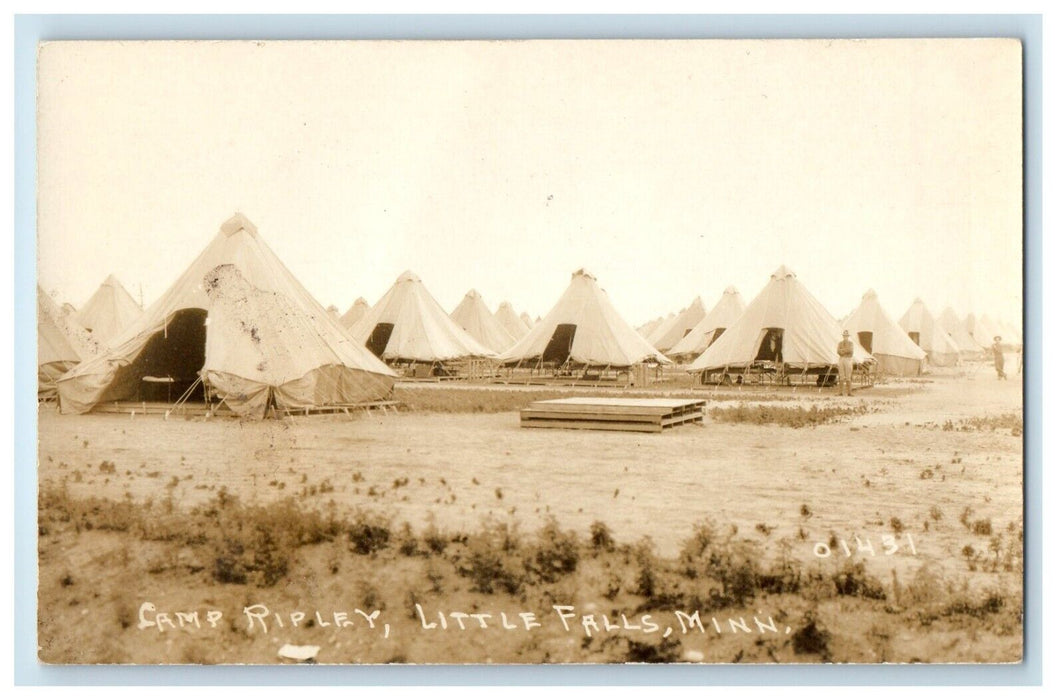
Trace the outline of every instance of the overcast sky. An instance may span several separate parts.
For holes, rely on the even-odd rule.
[[[41,48],[39,71],[39,273],[41,286],[80,307],[110,272],[150,305],[238,210],[256,223],[263,238],[321,303],[345,309],[360,295],[374,304],[403,270],[414,270],[448,312],[474,287],[493,309],[504,299],[535,317],[549,311],[579,266],[593,271],[623,316],[634,325],[685,306],[698,294],[710,307],[731,284],[750,302],[781,263],[789,266],[835,317],[850,312],[870,287],[895,318],[919,295],[937,314],[946,306],[1020,322],[1022,298],[1022,98],[1020,44],[1003,40],[896,40],[892,41],[520,42],[138,42],[52,43]]]

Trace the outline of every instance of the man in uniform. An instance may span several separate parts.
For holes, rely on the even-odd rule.
[[[838,344],[837,349],[837,353],[839,357],[838,365],[839,383],[839,396],[843,395],[844,390],[846,396],[852,396],[852,378],[853,364],[854,344],[849,338],[849,330],[843,330],[842,339]]]
[[[1004,369],[1004,351],[1001,342],[1001,336],[995,336],[994,341],[991,347],[998,379],[1007,379]]]

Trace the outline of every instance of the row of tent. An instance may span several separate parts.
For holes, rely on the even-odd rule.
[[[741,367],[762,359],[804,368],[833,366],[838,360],[835,350],[843,326],[860,337],[856,360],[869,361],[873,353],[883,365],[901,373],[916,373],[922,360],[947,356],[953,346],[938,349],[943,325],[911,312],[914,331],[906,331],[882,312],[873,293],[840,325],[785,266],[776,270],[765,289],[747,306],[732,287],[708,313],[698,300],[667,327],[653,329],[650,340],[626,323],[591,273],[578,269],[553,309],[531,325],[505,304],[493,315],[479,294],[471,290],[450,315],[442,308],[415,274],[405,271],[374,306],[360,299],[344,314],[323,308],[286,268],[242,214],[226,221],[211,243],[157,301],[143,313],[112,277],[75,317],[76,325],[39,290],[39,395],[56,395],[62,413],[80,413],[106,402],[136,400],[158,383],[185,397],[197,387],[241,415],[263,416],[271,406],[287,411],[370,402],[388,396],[398,375],[392,367],[404,363],[444,363],[482,357],[509,366],[582,366],[628,368],[641,363],[671,363],[666,354],[693,359],[691,370]],[[106,314],[98,310],[97,295],[112,309]],[[136,317],[130,322],[121,321],[121,313]]]
[[[937,320],[921,299],[917,298],[903,316],[895,322],[881,305],[874,290],[868,290],[857,308],[838,324],[854,335],[864,349],[876,356],[880,372],[895,375],[912,375],[918,373],[923,362],[936,366],[956,366],[962,357],[975,357],[985,354],[999,337],[1003,345],[1014,347],[1022,345],[1022,334],[1012,326],[994,321],[988,316],[978,319],[970,313],[963,322],[949,306]],[[746,308],[741,296],[733,287],[728,287],[715,307],[707,313],[700,297],[678,314],[662,317],[641,326],[638,331],[660,351],[675,360],[683,361],[701,354],[744,315]],[[759,303],[744,325],[755,332],[760,322],[767,329],[774,323],[786,325],[786,321],[772,320],[770,311],[783,310],[782,317],[789,319],[812,319],[822,309],[796,281],[789,270],[782,268],[773,275],[772,281],[759,298]],[[744,345],[737,356],[729,356],[722,364],[740,364],[746,353]]]

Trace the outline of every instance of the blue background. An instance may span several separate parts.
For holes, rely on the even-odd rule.
[[[15,592],[14,679],[17,685],[331,685],[343,684],[454,685],[539,684],[561,685],[845,685],[849,684],[984,685],[1040,685],[1042,677],[1042,366],[1042,17],[1036,15],[416,15],[20,15],[15,17],[15,158],[14,283],[15,307],[14,380]],[[1017,665],[832,666],[433,666],[307,667],[285,666],[201,667],[58,667],[38,664],[36,657],[36,336],[34,332],[36,269],[35,144],[36,46],[39,41],[70,39],[324,39],[785,38],[970,37],[1020,37],[1024,43],[1025,181],[1025,476],[1026,592],[1025,663]]]

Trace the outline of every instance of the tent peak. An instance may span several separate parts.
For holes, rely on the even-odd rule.
[[[411,282],[415,282],[420,283],[421,281],[419,277],[414,272],[410,270],[406,270],[396,279],[396,283]]]
[[[572,273],[572,278],[575,279],[579,277],[584,277],[593,281],[597,281],[595,276],[588,271],[584,268],[581,268]]]
[[[246,216],[238,212],[222,224],[220,231],[227,236],[231,236],[243,230],[252,236],[257,237],[257,228]]]
[[[781,265],[772,275],[772,280],[783,280],[789,278],[796,278],[796,274],[785,265]]]
[[[862,298],[866,300],[871,299],[878,299],[877,294],[874,289],[870,289],[866,291]]]
[[[730,285],[724,290],[723,294],[728,295],[734,294],[738,294],[739,293],[736,287]]]
[[[465,295],[466,297],[475,299],[481,297],[478,291],[474,289],[470,289]]]

